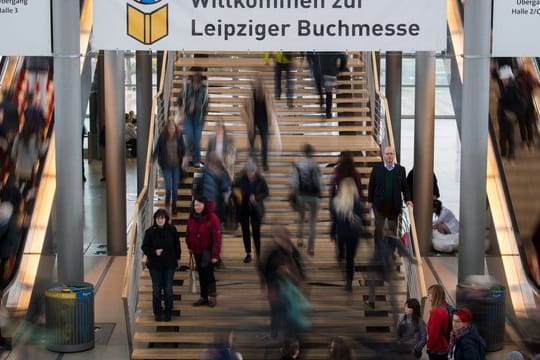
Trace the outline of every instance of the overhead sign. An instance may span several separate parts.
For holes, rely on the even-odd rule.
[[[522,0],[504,1],[500,1],[494,1],[493,20],[492,55],[496,57],[540,56],[540,43],[527,38],[540,32],[540,1],[536,0]]]
[[[0,0],[0,31],[3,35],[3,39],[0,42],[0,55],[9,56],[32,56],[36,55],[47,56],[51,55],[51,5],[50,1],[40,0]]]
[[[305,50],[334,51],[353,50],[438,51],[446,48],[446,0],[224,0],[94,0],[94,21],[92,47],[96,50],[246,50]]]

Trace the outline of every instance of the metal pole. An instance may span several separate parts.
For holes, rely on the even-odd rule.
[[[149,132],[152,103],[152,52],[148,51],[136,51],[136,91],[137,113],[137,193],[139,194],[144,184],[144,179]]]
[[[414,213],[421,256],[429,256],[431,249],[432,225],[433,199],[433,169],[434,147],[434,125],[435,103],[435,52],[417,52],[416,56],[415,77],[415,127],[414,150],[414,182],[413,186],[414,200]]]
[[[402,52],[386,52],[386,70],[385,93],[388,101],[390,117],[392,122],[392,126],[394,137],[394,141],[397,161],[399,162],[401,153],[401,115],[402,75]]]
[[[82,150],[81,95],[79,35],[80,31],[79,12],[79,0],[53,0],[54,77],[55,89],[56,172],[56,208],[58,259],[58,280],[63,281],[84,281],[83,251],[83,213]]]
[[[486,182],[489,94],[490,43],[491,27],[491,1],[486,1],[465,1],[464,46],[463,101],[461,131],[461,151],[460,232],[458,270],[458,283],[462,282],[470,275],[484,273],[484,248],[486,217]]]
[[[124,116],[125,112],[124,83],[124,54],[120,51],[104,51],[104,58],[105,116],[105,142],[107,195],[107,234],[108,254],[112,256],[121,256],[126,255],[127,248],[126,227],[126,175],[125,152],[125,141],[124,137],[125,127]]]

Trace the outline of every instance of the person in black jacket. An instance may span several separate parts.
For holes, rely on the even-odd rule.
[[[453,328],[450,334],[449,350],[448,359],[455,360],[484,360],[487,347],[486,341],[479,335],[475,326],[471,323],[472,319],[472,313],[467,308],[463,307],[455,310],[452,319]]]
[[[147,257],[147,266],[149,270],[152,281],[152,302],[154,317],[156,321],[171,321],[173,305],[173,281],[175,270],[180,265],[181,249],[179,239],[179,235],[175,227],[169,223],[169,215],[165,209],[158,209],[154,215],[154,222],[152,226],[146,230],[143,241],[142,250]],[[161,297],[162,291],[164,294],[164,302],[165,308],[163,312],[161,301]]]
[[[233,183],[233,188],[240,188],[241,199],[238,199],[240,204],[239,213],[239,217],[242,229],[243,241],[246,254],[243,262],[248,263],[252,261],[251,250],[251,241],[250,222],[251,226],[257,259],[259,260],[261,243],[260,236],[260,229],[265,210],[264,205],[264,200],[269,194],[268,186],[263,176],[258,173],[256,162],[251,158],[246,164],[245,169],[237,180]]]
[[[392,147],[388,146],[383,149],[383,162],[374,165],[371,173],[368,188],[368,203],[373,208],[375,219],[375,231],[374,236],[376,249],[381,246],[383,239],[383,229],[386,221],[390,232],[394,237],[397,232],[397,219],[401,212],[402,204],[402,195],[408,206],[412,206],[412,203],[406,178],[405,168],[395,163],[395,152]]]

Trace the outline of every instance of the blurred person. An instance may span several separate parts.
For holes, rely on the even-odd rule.
[[[41,140],[43,136],[43,130],[46,126],[46,121],[44,112],[42,106],[40,105],[39,94],[28,93],[26,100],[27,100],[27,106],[24,112],[24,122],[23,127],[29,122],[33,122],[35,127],[35,131],[39,134]]]
[[[15,173],[21,192],[26,192],[30,186],[31,187],[34,174],[34,167],[40,156],[43,156],[47,149],[49,141],[41,142],[41,140],[38,123],[34,121],[25,121],[21,132],[15,137],[11,153],[11,157],[15,165]]]
[[[390,232],[394,237],[397,233],[397,219],[402,210],[402,196],[408,206],[412,206],[409,190],[406,180],[406,175],[405,168],[395,162],[395,151],[390,145],[383,148],[383,162],[374,165],[371,172],[368,188],[368,204],[373,209],[375,220],[375,230],[374,235],[376,248],[382,243],[383,237],[383,230],[386,222]]]
[[[352,283],[354,272],[354,259],[356,254],[359,238],[363,230],[362,210],[362,206],[355,182],[350,176],[342,180],[337,194],[332,201],[330,211],[332,220],[330,237],[332,241],[337,241],[337,257],[340,264],[345,258],[346,280],[345,290],[352,293]]]
[[[43,110],[45,108],[47,91],[47,87],[49,76],[49,70],[51,66],[51,59],[53,58],[42,56],[31,56],[26,58],[26,65],[28,85],[28,91],[40,95],[35,97],[40,100],[40,106]]]
[[[208,106],[208,90],[202,81],[202,75],[200,71],[195,71],[190,77],[190,82],[187,84],[184,95],[185,113],[185,117],[183,122],[185,135],[187,139],[187,144],[192,160],[194,167],[201,167],[201,161],[200,146],[201,138]]]
[[[199,276],[200,288],[200,298],[192,305],[196,307],[206,305],[213,308],[217,305],[216,282],[214,272],[214,266],[218,261],[221,248],[221,231],[219,218],[213,213],[213,203],[209,202],[202,196],[197,196],[193,201],[186,229],[186,244],[190,252],[194,256],[195,262]]]
[[[4,287],[10,279],[15,263],[14,259],[17,253],[19,242],[19,227],[17,223],[17,219],[14,215],[14,209],[12,204],[6,201],[2,201],[0,204],[0,280],[0,286]]]
[[[393,280],[393,274],[396,270],[395,259],[397,250],[398,256],[405,257],[410,261],[416,265],[417,261],[403,244],[399,238],[388,231],[388,227],[385,227],[387,232],[379,246],[375,248],[371,262],[376,273],[386,282],[391,283]],[[376,284],[374,280],[369,280],[369,287],[368,300],[364,303],[373,309],[375,306],[375,296]],[[391,298],[391,303],[395,303],[393,292],[390,296]],[[399,310],[394,308],[394,314],[397,314]]]
[[[351,177],[354,181],[359,195],[361,199],[364,199],[362,188],[361,174],[357,171],[355,166],[352,152],[345,150],[347,151],[342,151],[335,167],[333,173],[330,183],[329,191],[330,203],[337,193],[339,186],[341,182],[344,178]]]
[[[231,192],[231,188],[232,182],[220,159],[215,153],[211,153],[207,158],[207,163],[205,164],[204,171],[202,178],[202,194],[208,201],[212,201],[214,204],[214,212],[218,217],[221,223],[224,223],[226,216],[226,209],[225,204],[227,199]]]
[[[533,148],[536,131],[536,117],[534,103],[534,91],[540,87],[540,83],[538,81],[524,65],[521,65],[516,75],[516,79],[524,104],[524,108],[521,115],[518,119],[521,138],[522,142],[522,146],[527,146],[531,151]]]
[[[328,360],[353,360],[352,353],[352,348],[350,342],[343,337],[339,336],[331,338],[329,345],[329,351]]]
[[[454,234],[459,232],[459,222],[451,210],[443,206],[441,200],[433,200],[433,212],[437,217],[433,223],[432,228],[436,230],[442,234]]]
[[[422,350],[427,341],[427,331],[426,324],[422,318],[420,304],[417,299],[412,298],[405,301],[404,313],[399,320],[396,327],[396,332],[398,339],[398,348],[403,355],[408,354],[413,356],[418,359],[422,357]]]
[[[261,241],[260,232],[261,224],[265,211],[264,202],[265,198],[269,196],[269,192],[267,183],[264,177],[258,172],[256,163],[253,159],[249,159],[246,163],[245,168],[233,184],[233,188],[240,188],[241,199],[239,199],[239,217],[242,230],[243,242],[246,255],[244,259],[244,263],[248,263],[252,261],[251,248],[251,236],[253,239],[257,260],[259,260],[260,255]]]
[[[449,311],[448,308],[449,306],[446,300],[444,288],[441,285],[435,284],[429,287],[427,298],[431,305],[431,310],[427,325],[427,350],[430,360],[444,360],[448,359],[448,350],[449,342],[448,335],[451,328]]]
[[[301,290],[305,285],[305,275],[300,254],[291,241],[289,231],[284,227],[278,227],[275,231],[274,236],[274,240],[265,255],[260,264],[260,268],[263,284],[266,288],[267,297],[270,304],[270,315],[271,319],[270,330],[272,338],[276,338],[280,332],[284,332],[284,336],[296,336],[310,325],[307,315],[306,300],[302,294]]]
[[[300,344],[297,338],[287,338],[283,343],[283,345],[280,350],[281,354],[281,360],[290,360],[299,359],[300,357]]]
[[[242,115],[246,123],[248,131],[248,138],[250,146],[250,156],[254,158],[254,151],[256,136],[258,132],[261,140],[261,148],[262,166],[264,171],[268,171],[268,141],[270,124],[272,120],[272,101],[270,96],[266,93],[262,79],[258,76],[253,86],[252,95],[247,98],[242,109]]]
[[[153,160],[157,160],[162,171],[165,182],[165,207],[171,210],[173,217],[177,212],[177,194],[179,181],[182,176],[182,165],[185,154],[185,147],[182,133],[177,128],[173,121],[168,121],[161,132],[158,139],[156,147],[153,154]]]
[[[229,177],[234,178],[235,174],[236,148],[233,137],[228,135],[224,124],[221,121],[215,124],[215,134],[210,137],[208,143],[206,154],[207,160],[211,154],[215,154],[220,159],[228,173]]]
[[[134,116],[132,111],[130,111],[130,114],[126,114],[125,123],[125,139],[126,147],[130,152],[131,156],[135,158],[137,155],[137,130],[136,125],[133,121],[136,119],[130,117]]]
[[[462,307],[455,310],[452,320],[453,326],[450,336],[450,340],[448,350],[448,360],[485,360],[485,354],[487,347],[485,340],[479,335],[475,326],[471,323],[473,316],[471,312],[466,307]]]
[[[6,136],[10,145],[19,130],[19,114],[17,105],[14,99],[14,92],[10,89],[7,88],[2,91],[2,102],[0,102],[0,119],[2,119],[2,124],[6,133]]]
[[[178,233],[175,226],[169,223],[169,213],[164,209],[158,209],[154,214],[154,221],[152,226],[145,231],[143,242],[141,247],[143,252],[147,258],[147,266],[149,270],[152,281],[152,306],[155,321],[170,321],[172,316],[173,306],[173,281],[175,270],[180,266],[181,250]],[[161,302],[163,292],[164,310]]]
[[[202,360],[243,360],[242,354],[236,351],[234,344],[235,342],[235,334],[233,329],[229,329],[228,331],[221,331],[216,333],[214,341],[213,348],[201,357]]]
[[[287,92],[287,103],[289,107],[293,107],[293,90],[292,85],[291,70],[293,59],[293,53],[289,52],[280,52],[265,53],[264,61],[266,65],[271,55],[274,60],[274,76],[275,98],[280,100],[282,91],[281,82],[282,73],[285,72]]]
[[[333,92],[337,86],[337,77],[339,72],[346,71],[347,67],[347,55],[341,52],[316,52],[308,55],[310,66],[312,69],[315,82],[319,96],[319,102],[322,108],[323,102],[323,88],[324,88],[326,108],[325,112],[328,119],[332,118],[332,102]]]
[[[414,204],[414,166],[409,172],[406,179],[407,181],[408,186],[411,199],[411,200]],[[433,177],[433,199],[439,199],[440,197],[440,191],[438,185],[438,181],[436,176],[434,172]]]
[[[499,141],[500,143],[501,156],[505,157],[509,160],[515,160],[515,139],[514,132],[515,124],[522,115],[524,108],[524,102],[514,78],[514,74],[509,66],[504,66],[499,69],[499,77],[502,83],[498,104]]]
[[[309,144],[303,145],[303,158],[297,162],[293,164],[292,182],[291,187],[294,194],[296,194],[296,200],[298,215],[298,248],[303,246],[303,234],[306,210],[309,210],[309,222],[308,245],[307,251],[310,256],[314,256],[315,248],[316,223],[319,210],[319,205],[322,185],[321,178],[321,173],[317,163],[312,158],[314,148]]]

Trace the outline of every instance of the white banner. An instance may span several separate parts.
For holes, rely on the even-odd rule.
[[[3,39],[0,43],[0,55],[10,56],[37,55],[47,56],[51,55],[51,25],[50,21],[51,17],[50,1],[46,0],[0,0],[0,31],[3,35]]]
[[[493,17],[493,26],[492,55],[496,57],[540,56],[540,43],[534,39],[536,35],[540,32],[540,0],[494,0]]]
[[[95,50],[209,50],[213,51],[240,50],[340,51],[349,50],[439,51],[446,48],[446,0],[94,0],[94,21],[92,45]]]

